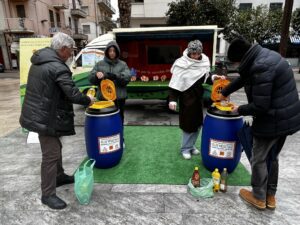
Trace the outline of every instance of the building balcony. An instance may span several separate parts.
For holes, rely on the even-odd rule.
[[[49,32],[51,36],[58,32],[62,32],[67,34],[70,35],[71,35],[72,32],[70,31],[72,30],[66,27],[58,27],[54,26],[51,22],[50,25],[51,23],[49,30]]]
[[[105,10],[109,13],[111,14],[115,14],[116,12],[116,11],[112,6],[110,2],[111,1],[105,0],[97,0],[97,2],[100,8],[104,9]]]
[[[98,17],[98,20],[99,24],[103,24],[112,23],[111,17],[104,16],[100,17],[102,16]]]
[[[74,40],[88,40],[88,35],[84,34],[83,33],[82,29],[78,29],[78,30],[77,32],[73,30],[72,29],[72,33],[71,35]]]
[[[13,33],[30,34],[34,34],[35,32],[34,26],[34,22],[32,19],[24,18],[5,18],[0,20],[4,21],[3,22],[4,31],[6,32]]]
[[[71,9],[71,14],[73,17],[80,18],[86,18],[87,16],[86,12],[80,9]]]
[[[104,16],[102,17],[98,17],[98,23],[109,30],[116,27],[116,25],[111,19],[113,18],[105,16]]]
[[[69,4],[68,0],[52,0],[52,5],[54,8],[59,10],[60,9],[67,9],[69,8]]]

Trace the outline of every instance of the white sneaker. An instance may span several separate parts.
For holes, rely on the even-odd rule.
[[[191,159],[191,153],[182,153],[183,158],[187,160]]]
[[[200,153],[200,151],[198,149],[194,148],[191,152],[192,155],[199,155]]]

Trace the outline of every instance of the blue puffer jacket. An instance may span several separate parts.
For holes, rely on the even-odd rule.
[[[240,77],[231,83],[227,88],[222,91],[223,96],[227,96],[244,86],[248,101],[248,104],[239,106],[238,112],[242,115],[253,115],[253,135],[261,137],[275,137],[292,134],[300,129],[300,103],[293,72],[291,67],[287,61],[276,52],[261,47],[260,45],[256,44],[249,49],[241,61],[239,69]]]

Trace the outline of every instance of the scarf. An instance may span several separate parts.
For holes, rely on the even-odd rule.
[[[207,79],[209,71],[210,71],[210,62],[208,57],[202,53],[202,59],[200,60],[196,60],[188,57],[187,53],[187,49],[183,52],[183,56],[175,61],[171,68],[172,77],[170,81],[169,86],[171,88],[182,92],[186,90],[191,87],[194,83],[204,76],[206,75],[206,79]]]

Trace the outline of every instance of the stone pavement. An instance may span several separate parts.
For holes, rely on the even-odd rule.
[[[57,188],[57,194],[67,202],[68,206],[65,210],[59,211],[52,210],[40,203],[40,172],[41,152],[38,144],[26,144],[26,137],[19,128],[7,134],[6,129],[10,128],[10,123],[1,124],[0,151],[0,225],[28,224],[32,225],[55,224],[130,224],[223,224],[238,225],[247,224],[298,225],[300,220],[300,195],[299,191],[300,181],[300,132],[288,138],[280,157],[280,168],[278,194],[278,208],[274,211],[269,210],[261,211],[255,209],[244,203],[238,196],[239,187],[229,187],[227,194],[217,193],[213,199],[202,199],[197,201],[187,193],[186,185],[127,185],[95,184],[92,200],[90,204],[86,206],[79,205],[75,197],[72,184]],[[157,124],[174,125],[178,123],[176,114],[169,114],[165,109],[165,103],[160,101],[146,101],[142,107],[140,102],[130,100],[127,105],[126,118],[126,124]],[[63,138],[63,160],[66,173],[73,173],[85,155],[84,131],[83,127],[84,111],[81,107],[76,107],[76,129],[77,135]],[[12,120],[16,128],[19,111],[14,109],[19,101],[15,92],[14,83],[10,80],[0,79],[2,86],[10,86],[10,96],[0,88],[0,101],[2,106],[0,110],[1,120],[7,121]],[[242,91],[232,95],[232,101],[239,104],[245,102],[245,97]],[[249,170],[249,164],[243,155],[242,162]]]

